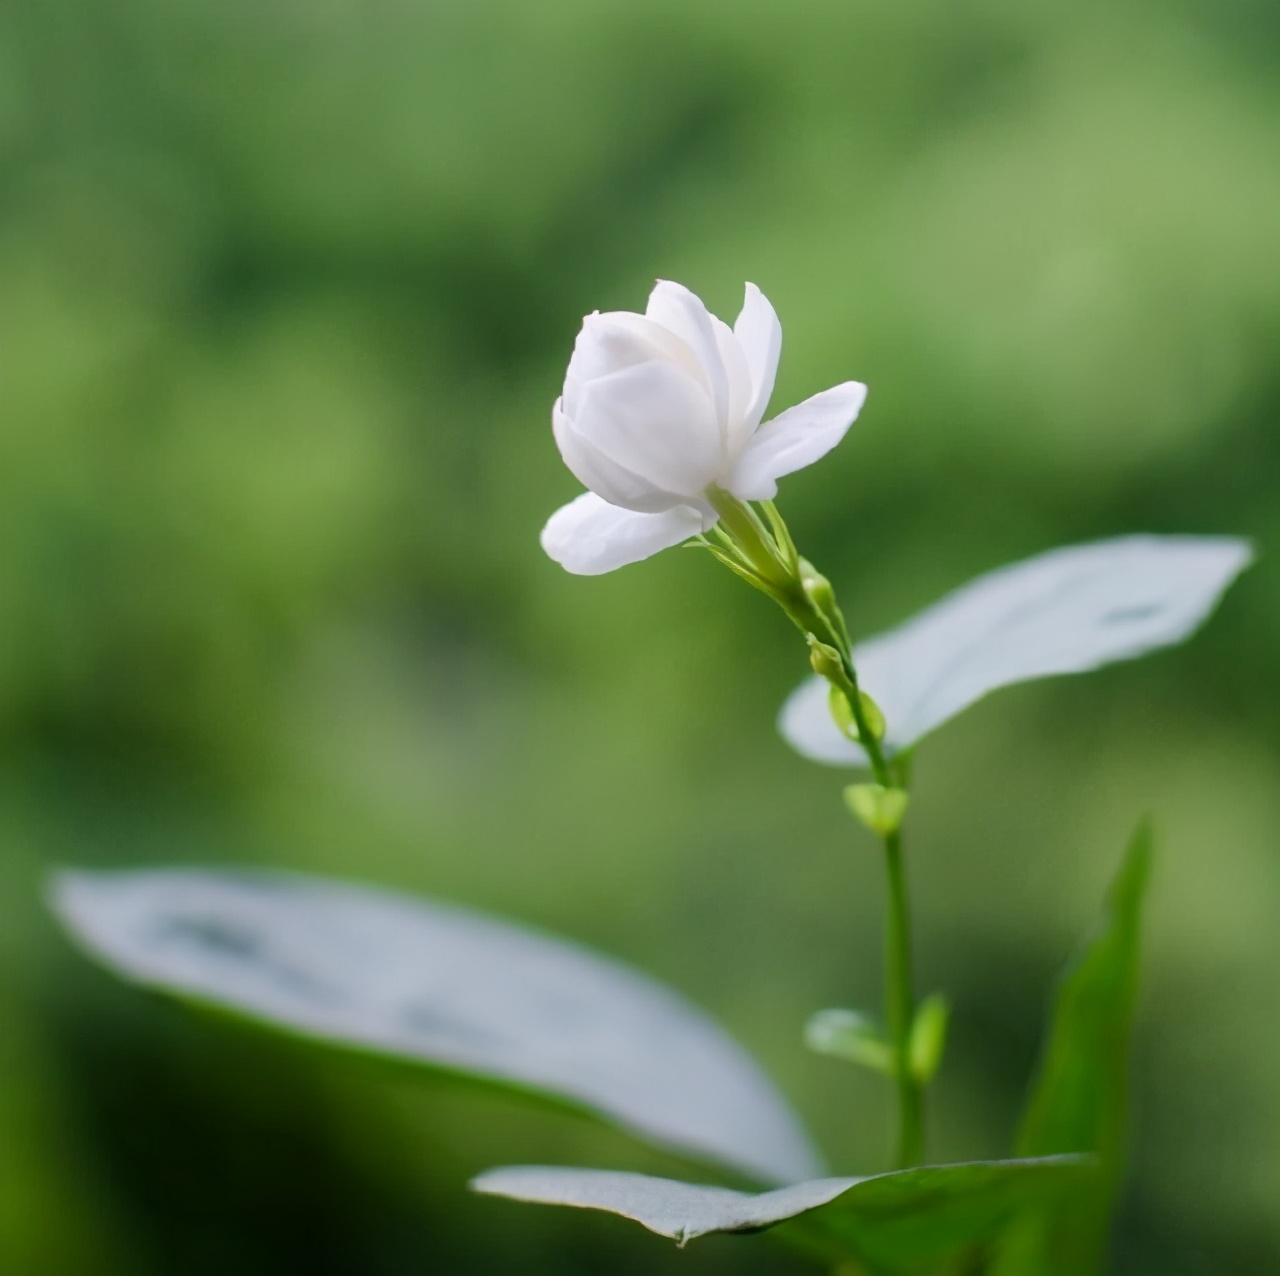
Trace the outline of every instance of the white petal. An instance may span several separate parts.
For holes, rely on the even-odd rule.
[[[725,486],[735,496],[743,500],[769,500],[776,495],[778,478],[810,465],[831,450],[841,439],[858,414],[866,396],[866,386],[856,382],[846,382],[818,394],[787,410],[760,427],[743,449]]]
[[[656,490],[652,484],[611,459],[596,447],[576,429],[563,408],[562,400],[556,400],[552,414],[553,435],[566,466],[586,486],[611,504],[644,513],[657,513],[672,507],[673,499],[665,490]]]
[[[639,364],[652,361],[670,361],[683,367],[698,379],[705,379],[700,364],[688,344],[664,326],[644,316],[630,312],[607,312],[587,315],[577,338],[566,376],[564,396],[565,410],[571,418],[577,410],[577,395],[584,384],[596,378]]]
[[[546,553],[571,573],[581,575],[602,574],[649,557],[705,530],[715,519],[692,507],[680,506],[658,514],[642,514],[614,506],[588,491],[554,513],[543,529],[540,542]]]
[[[591,448],[645,481],[653,492],[670,494],[672,503],[699,495],[718,475],[722,459],[720,429],[712,403],[703,388],[684,368],[670,362],[648,362],[585,383],[579,392],[577,410],[571,420],[572,426]]]
[[[758,425],[763,416],[773,389],[780,355],[782,336],[781,326],[773,307],[754,284],[746,283],[743,307],[735,323],[733,331],[744,355],[751,378],[752,390],[746,413],[746,423],[751,427]]]
[[[722,421],[722,434],[725,461],[735,458],[750,436],[757,422],[747,420],[753,391],[750,373],[743,351],[732,330],[719,319],[713,316],[712,323],[725,372],[729,393],[727,417]]]
[[[728,381],[718,348],[711,316],[700,298],[680,284],[660,280],[651,293],[646,310],[646,316],[660,324],[684,341],[693,352],[704,372],[714,402],[718,421],[727,421],[729,398]]]

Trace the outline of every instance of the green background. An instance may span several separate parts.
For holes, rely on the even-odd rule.
[[[851,376],[872,387],[863,418],[828,461],[785,482],[780,502],[802,547],[838,585],[856,631],[874,633],[980,571],[1058,544],[1138,530],[1246,534],[1262,555],[1193,644],[1142,663],[997,694],[921,749],[909,842],[924,989],[943,987],[955,1004],[953,1041],[930,1114],[937,1158],[997,1156],[1008,1148],[1052,978],[1094,916],[1132,824],[1150,810],[1160,835],[1137,1037],[1134,1165],[1117,1232],[1116,1269],[1162,1276],[1273,1272],[1280,1263],[1280,385],[1280,18],[1265,0],[1078,3],[427,3],[423,0],[6,0],[0,11],[0,276],[5,345],[0,506],[4,1022],[0,1023],[0,1263],[8,1276],[409,1276],[417,1273],[786,1272],[792,1260],[760,1241],[715,1237],[684,1253],[624,1222],[469,1197],[466,1177],[491,1164],[537,1160],[682,1172],[605,1130],[476,1092],[397,1077],[188,1016],[116,983],[71,951],[40,904],[51,864],[269,863],[459,900],[574,936],[650,969],[714,1011],[792,1094],[841,1173],[883,1167],[890,1118],[887,1086],[801,1048],[800,1025],[816,1007],[877,1003],[882,879],[873,844],[841,811],[839,775],[790,755],[770,722],[806,664],[781,615],[702,554],[677,551],[595,581],[566,576],[537,547],[542,520],[579,489],[552,446],[548,416],[583,312],[641,306],[655,275],[682,280],[731,320],[748,277],[774,301],[786,331],[775,409]]]

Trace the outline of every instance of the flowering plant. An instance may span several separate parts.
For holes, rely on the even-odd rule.
[[[887,885],[885,992],[881,1014],[836,1007],[813,1014],[803,1035],[811,1048],[883,1074],[896,1096],[897,1138],[888,1166],[866,1176],[830,1176],[799,1118],[752,1060],[705,1015],[653,980],[572,945],[458,908],[296,875],[177,869],[59,875],[52,889],[57,914],[88,952],[128,979],[316,1041],[465,1075],[592,1114],[644,1142],[675,1151],[737,1185],[688,1183],[631,1173],[561,1167],[508,1167],[481,1174],[472,1186],[495,1196],[613,1211],[682,1243],[711,1232],[767,1230],[844,1273],[1088,1273],[1099,1263],[1123,1161],[1128,1025],[1135,999],[1141,908],[1150,857],[1150,829],[1140,824],[1115,878],[1102,924],[1059,986],[1038,1071],[1010,1159],[939,1165],[927,1161],[926,1093],[943,1059],[949,1006],[942,992],[918,995],[904,842],[914,751],[929,733],[989,692],[1027,679],[1086,671],[1185,639],[1252,558],[1246,543],[1222,537],[1135,536],[1052,551],[977,579],[892,631],[856,644],[831,583],[800,553],[774,500],[779,479],[818,460],[840,441],[862,407],[866,387],[846,381],[764,421],[781,349],[781,328],[770,304],[752,284],[732,330],[678,284],[659,282],[644,313],[591,314],[583,323],[551,421],[563,460],[589,490],[553,515],[541,535],[547,554],[576,575],[610,571],[687,540],[776,602],[803,636],[812,675],[785,703],[779,726],[803,756],[867,773],[843,790],[848,810],[882,845]]]

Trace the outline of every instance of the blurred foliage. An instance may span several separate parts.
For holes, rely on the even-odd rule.
[[[323,1273],[780,1271],[781,1254],[731,1238],[711,1239],[693,1260],[623,1224],[469,1198],[465,1178],[488,1164],[527,1160],[671,1169],[586,1126],[459,1091],[417,1087],[184,1017],[114,985],[57,937],[39,899],[49,865],[271,862],[457,899],[559,930],[646,966],[715,1010],[797,1098],[842,1172],[883,1165],[888,1090],[802,1048],[801,1025],[817,1006],[876,1002],[882,880],[871,843],[840,810],[840,777],[788,755],[769,723],[806,663],[785,623],[703,555],[674,552],[594,582],[564,576],[537,549],[540,522],[577,489],[552,447],[547,417],[582,313],[640,306],[654,275],[681,279],[730,317],[749,277],[774,300],[787,334],[775,406],[853,375],[872,386],[864,417],[832,459],[786,484],[781,503],[804,549],[837,583],[864,635],[982,570],[1058,543],[1134,530],[1244,533],[1263,554],[1200,638],[1141,664],[998,695],[922,750],[909,850],[922,939],[921,980],[953,1000],[953,1038],[931,1119],[940,1159],[999,1154],[1011,1138],[1052,976],[1096,908],[1118,845],[1144,808],[1161,832],[1136,1052],[1135,1170],[1119,1220],[1116,1269],[1128,1273],[1265,1273],[1280,1263],[1280,856],[1280,385],[1273,351],[1280,332],[1280,18],[1265,0],[1032,4],[486,1],[6,0],[0,10],[0,303],[5,335],[0,511],[4,1025],[0,1026],[0,1261],[11,1276],[206,1276]]]
[[[1049,1155],[1066,1148],[1092,1152],[1097,1159],[1096,1169],[1045,1211],[1027,1211],[1008,1229],[999,1246],[994,1273],[1039,1273],[1043,1276],[1069,1276],[1098,1271],[1109,1240],[1112,1214],[1128,1151],[1129,1063],[1132,1021],[1140,977],[1142,903],[1150,873],[1152,853],[1150,821],[1144,820],[1135,832],[1109,893],[1103,919],[1056,987],[1044,1045],[1015,1146],[1018,1156]]]

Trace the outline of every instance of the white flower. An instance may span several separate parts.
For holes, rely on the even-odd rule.
[[[837,444],[856,417],[866,396],[866,386],[848,381],[816,395],[761,425],[774,382],[781,344],[781,328],[772,306],[754,284],[746,284],[744,305],[733,329],[709,313],[698,297],[678,283],[658,281],[644,315],[628,312],[593,313],[585,318],[552,416],[554,437],[567,466],[590,490],[553,514],[540,540],[548,555],[574,574],[597,575],[642,559],[710,528],[719,518],[713,504],[717,492],[745,501],[773,499],[779,478],[815,462]]]

